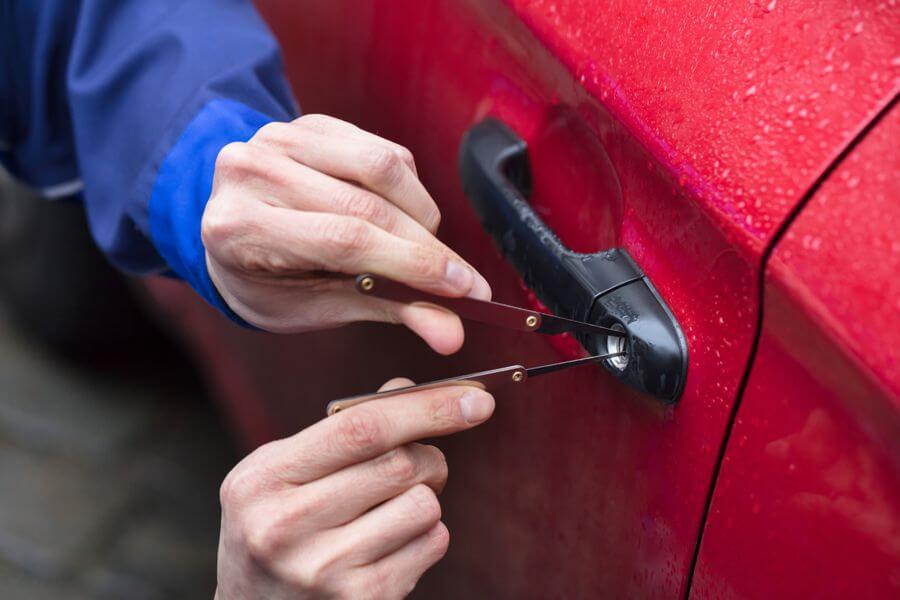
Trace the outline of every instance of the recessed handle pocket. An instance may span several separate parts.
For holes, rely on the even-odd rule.
[[[460,148],[459,165],[463,186],[486,232],[492,237],[502,253],[540,300],[558,315],[610,327],[622,327],[629,335],[622,341],[604,336],[580,335],[578,340],[591,354],[617,351],[608,346],[623,344],[627,357],[605,361],[604,367],[631,387],[669,403],[676,402],[683,388],[687,369],[687,345],[678,323],[640,268],[621,247],[588,254],[575,252],[565,246],[541,219],[527,201],[531,185],[531,172],[526,143],[500,121],[490,118],[475,125],[465,134]]]

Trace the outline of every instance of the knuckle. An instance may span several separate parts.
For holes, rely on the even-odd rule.
[[[264,444],[245,457],[226,475],[220,488],[220,498],[223,507],[245,504],[250,500],[261,496],[269,487],[272,482],[269,466],[274,455],[279,452],[278,441]]]
[[[233,251],[239,249],[245,239],[254,229],[255,223],[250,214],[244,207],[227,198],[217,198],[216,201],[209,201],[201,219],[201,240],[205,248],[216,250],[229,250]]]
[[[389,224],[391,220],[390,210],[386,202],[379,197],[361,190],[351,188],[341,192],[336,199],[337,207],[342,213],[379,225]]]
[[[319,495],[309,493],[304,487],[294,489],[295,494],[284,497],[268,515],[272,527],[284,531],[295,531],[299,528],[307,528],[314,525],[313,521],[317,518],[326,507],[326,500]]]
[[[424,446],[427,452],[429,452],[431,456],[431,462],[434,466],[435,474],[441,484],[445,483],[448,477],[449,472],[448,463],[445,455],[441,450],[434,446]]]
[[[304,115],[293,121],[293,124],[305,130],[313,132],[324,132],[330,130],[334,125],[334,119],[326,115],[313,113]]]
[[[402,174],[403,162],[396,152],[388,148],[381,146],[375,146],[366,151],[365,157],[363,162],[365,171],[365,176],[368,181],[378,186],[391,187],[398,182]]]
[[[280,527],[278,521],[266,516],[255,516],[247,519],[244,525],[244,545],[248,554],[252,560],[259,564],[265,565],[270,563],[280,554],[286,543],[286,537],[284,528]]]
[[[385,566],[376,562],[357,570],[354,575],[340,578],[340,580],[335,582],[334,597],[358,600],[379,600],[391,598],[401,598],[396,594],[392,594],[388,588],[388,582],[393,578]]]
[[[243,535],[248,554],[259,563],[268,563],[283,553],[291,544],[297,531],[310,527],[306,520],[313,519],[324,507],[322,502],[303,493],[289,502],[280,501],[273,506],[271,502],[255,505],[243,520]]]
[[[201,239],[205,247],[215,246],[224,242],[232,238],[237,232],[237,224],[233,218],[229,211],[223,209],[220,203],[216,202],[210,202],[207,206],[203,214],[201,221]]]
[[[402,161],[412,169],[414,169],[415,165],[415,161],[413,153],[409,149],[404,146],[398,145],[396,149],[397,154],[401,161]]]
[[[201,220],[201,239],[205,248],[226,259],[229,264],[244,272],[282,273],[292,268],[289,255],[266,243],[261,222],[249,211],[232,203],[221,203],[209,204]]]
[[[448,528],[444,523],[439,521],[438,523],[429,534],[428,545],[431,554],[439,558],[444,556],[449,548],[450,538],[450,534]]]
[[[334,219],[329,221],[325,228],[323,235],[325,242],[331,249],[338,260],[347,260],[354,257],[366,249],[368,245],[370,234],[366,223],[358,219],[352,218]]]
[[[282,254],[278,253],[259,245],[253,244],[243,244],[236,248],[234,255],[237,268],[242,271],[250,273],[263,273],[276,274],[285,272],[290,269],[290,264]]]
[[[419,472],[419,468],[412,452],[408,447],[401,447],[393,450],[386,454],[380,466],[380,475],[384,478],[394,481],[406,482],[415,480]]]
[[[217,255],[225,258],[229,264],[241,271],[249,273],[259,272],[272,273],[281,273],[290,269],[291,265],[287,255],[264,243],[258,234],[260,228],[249,217],[245,218],[239,211],[213,211],[201,221],[201,238],[205,247]]]
[[[418,484],[409,490],[409,499],[411,507],[411,515],[416,521],[425,522],[437,522],[441,517],[441,507],[438,499],[434,491],[426,485],[422,484]]]
[[[253,497],[259,487],[258,477],[254,470],[243,468],[243,464],[238,464],[224,479],[219,490],[219,496],[221,505],[224,510],[229,510],[236,509],[246,503],[249,499]]]
[[[325,550],[317,550],[306,554],[301,562],[292,569],[289,579],[297,587],[302,590],[314,591],[323,597],[351,597],[337,594],[337,589],[342,583],[342,578],[336,576],[340,573],[339,563],[342,555]]]
[[[423,279],[429,281],[434,281],[443,280],[446,273],[448,257],[436,252],[427,250],[425,247],[417,246],[411,252],[409,258],[411,265],[411,269]]]
[[[289,124],[281,122],[271,122],[261,127],[253,137],[254,141],[262,141],[276,147],[284,147],[289,145],[296,136],[295,129]]]
[[[294,525],[301,525],[310,520],[314,519],[326,509],[326,504],[325,500],[319,497],[311,497],[307,494],[301,497],[290,510],[286,513],[285,518]]]
[[[356,410],[344,412],[344,417],[338,427],[337,438],[341,447],[360,454],[364,454],[380,447],[384,436],[384,428],[380,418],[375,411],[357,408]]]
[[[306,562],[306,564],[300,565],[292,575],[292,582],[301,590],[306,590],[310,591],[323,589],[324,575],[319,565]]]
[[[354,590],[350,597],[364,599],[379,599],[395,597],[398,595],[390,593],[393,581],[397,575],[383,565],[372,565],[369,570],[370,571],[361,589]]]
[[[388,204],[380,198],[372,195],[366,195],[362,202],[358,204],[355,216],[369,222],[377,225],[384,229],[389,230],[395,225],[395,220]]]
[[[424,217],[423,225],[432,233],[436,233],[439,228],[441,222],[442,216],[440,211],[436,205],[432,205],[432,206]]]
[[[254,162],[252,151],[246,143],[242,142],[232,142],[222,147],[217,156],[215,166],[215,174],[235,175],[249,172],[253,170]]]
[[[433,424],[438,428],[449,427],[465,422],[460,409],[457,396],[444,393],[436,396],[431,405],[431,412]]]
[[[219,497],[221,506],[225,509],[238,503],[244,495],[241,482],[235,471],[231,471],[224,479],[219,489]]]

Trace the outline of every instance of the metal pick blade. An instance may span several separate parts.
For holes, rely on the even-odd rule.
[[[395,389],[353,396],[329,402],[326,408],[326,414],[330,416],[347,408],[371,401],[431,389],[448,386],[470,386],[490,391],[507,384],[521,384],[531,377],[535,377],[566,369],[596,362],[626,354],[622,352],[616,352],[528,368],[518,365],[513,365],[404,387]]]
[[[453,298],[434,295],[411,288],[399,283],[370,274],[362,274],[356,278],[356,290],[363,294],[404,303],[425,302],[446,308],[465,319],[514,330],[535,332],[550,335],[572,332],[579,332],[616,337],[626,337],[625,332],[585,322],[500,303],[469,298]]]

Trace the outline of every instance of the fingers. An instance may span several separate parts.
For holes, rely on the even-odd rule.
[[[440,504],[433,490],[424,485],[416,485],[337,530],[338,546],[345,543],[347,548],[346,555],[349,562],[356,565],[364,565],[375,561],[399,549],[431,529],[439,522],[441,515]]]
[[[494,398],[485,391],[469,386],[450,386],[415,392],[358,405],[321,421],[296,435],[277,442],[284,464],[277,470],[296,484],[311,481],[350,465],[368,460],[392,449],[420,439],[445,435],[471,428],[487,420],[494,411]],[[304,462],[298,463],[293,459],[297,456],[304,456]]]
[[[424,305],[401,305],[398,310],[401,322],[412,331],[418,335],[435,351],[443,355],[450,355],[458,351],[464,343],[464,329],[460,318],[455,314],[445,310]]]
[[[335,119],[313,115],[289,124],[272,124],[261,129],[251,142],[228,144],[218,155],[212,194],[204,212],[201,232],[211,279],[229,307],[251,324],[276,333],[326,328],[360,320],[374,320],[405,324],[437,351],[447,355],[459,349],[464,337],[459,318],[431,307],[390,304],[310,289],[310,282],[371,272],[431,293],[448,296],[467,296],[489,300],[492,292],[486,280],[454,252],[432,235],[437,219],[434,203],[416,176],[413,158],[407,149]]]
[[[449,531],[444,523],[439,521],[427,531],[401,548],[361,570],[364,579],[363,586],[368,584],[367,577],[380,581],[385,581],[385,597],[406,597],[413,589],[418,581],[427,570],[445,556],[449,547],[450,537]]]
[[[446,482],[448,473],[446,460],[442,452],[434,446],[419,444],[407,444],[368,461],[350,466],[322,478],[303,485],[296,490],[296,501],[306,506],[322,507],[315,513],[316,527],[329,528],[341,526],[365,513],[371,509],[421,483],[439,494]]]
[[[431,246],[422,245],[393,235],[363,220],[346,216],[297,211],[260,204],[253,213],[238,219],[226,216],[217,222],[215,214],[204,221],[204,243],[216,260],[246,273],[283,276],[312,271],[324,271],[353,275],[363,272],[372,272],[425,291],[448,296],[490,297],[490,287],[484,279],[468,265]]]
[[[255,589],[266,597],[351,597],[402,598],[409,592],[425,570],[445,555],[449,542],[449,533],[440,521],[441,509],[434,492],[424,485],[413,487],[355,520],[337,528],[324,528],[310,522],[317,516],[314,505],[298,506],[277,497],[269,497],[243,511],[225,511],[220,542],[220,587],[223,576],[233,591]]]
[[[355,429],[354,420],[332,418],[325,421],[345,423],[332,430],[320,423],[285,441],[268,443],[243,460],[228,476],[221,489],[223,515],[219,562],[219,587],[223,590],[265,589],[280,596],[406,597],[424,572],[446,553],[450,534],[441,522],[441,508],[436,495],[447,479],[447,465],[441,452],[434,447],[412,443],[398,446],[370,460],[355,462],[300,485],[291,485],[280,474],[304,462],[322,463],[314,451],[318,448],[328,455],[331,448],[346,446],[351,454],[358,455],[360,441],[369,448],[379,444],[377,429]],[[392,434],[380,438],[389,445],[427,430],[433,436],[471,426],[472,406],[465,407],[466,396],[436,393],[408,395],[411,421],[434,421],[431,426],[405,424],[394,417],[404,412],[401,402],[388,403],[379,414],[397,425]],[[392,389],[412,384],[411,380],[399,378],[387,382],[381,389]],[[454,400],[466,423],[461,425],[453,407],[440,404],[442,400]],[[494,402],[485,392],[477,391],[490,405]]]
[[[399,378],[394,378],[388,381],[379,388],[378,391],[387,391],[400,388],[409,386],[414,385],[413,381],[407,378],[401,377],[397,377]]]
[[[224,260],[222,245],[231,249],[237,262],[243,254],[261,253],[267,249],[265,235],[272,227],[272,220],[280,217],[276,211],[260,211],[265,208],[274,207],[310,212],[342,215],[360,220],[465,264],[459,256],[408,215],[381,196],[302,165],[267,147],[235,143],[223,149],[217,161],[217,176],[225,181],[214,194],[205,210],[202,227],[204,244],[216,260]],[[477,276],[477,297],[489,299],[490,289],[483,277]]]
[[[321,132],[332,132],[339,130],[348,135],[381,143],[394,148],[411,170],[418,173],[412,153],[404,146],[360,128],[352,123],[322,114],[307,114],[296,119],[294,123],[302,124],[306,127]]]
[[[248,322],[261,329],[275,333],[296,333],[325,328],[338,327],[357,321],[373,321],[405,325],[421,337],[436,352],[446,355],[456,352],[464,343],[464,328],[458,316],[446,310],[425,304],[403,304],[365,296],[356,292],[353,281],[348,279],[299,280],[279,279],[270,281],[265,287],[267,302],[264,311],[259,311],[253,301],[258,295],[259,285],[244,289],[245,295],[240,296],[231,291],[235,287],[221,284],[222,275],[211,265],[208,272],[228,304]]]
[[[295,161],[312,169],[346,181],[352,181],[387,199],[432,232],[436,231],[441,218],[436,204],[417,177],[412,156],[406,149],[334,119],[315,116],[311,118],[301,118],[292,123],[275,123],[262,128],[254,138],[254,143],[266,145],[278,150]]]
[[[321,124],[323,128],[329,124],[333,124],[334,127],[342,129],[348,135],[357,136],[390,146],[396,150],[398,154],[410,168],[413,172],[417,174],[417,168],[412,153],[405,147],[388,139],[379,136],[373,133],[360,128],[352,123],[324,115],[318,114],[310,114],[295,120],[298,121],[306,121],[308,126],[310,121]]]
[[[371,191],[340,178],[335,174],[320,170],[314,165],[302,164],[267,146],[252,149],[261,166],[242,181],[245,186],[251,188],[269,204],[298,210],[342,214],[359,218],[401,237],[423,244],[439,246],[450,254],[456,254],[437,240],[432,233],[388,198],[381,196],[378,190]],[[335,139],[329,143],[340,143]]]

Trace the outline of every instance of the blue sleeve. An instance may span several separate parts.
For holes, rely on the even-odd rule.
[[[273,120],[291,120],[297,111],[284,77],[278,45],[249,0],[83,0],[77,18],[66,76],[74,142],[90,225],[96,241],[117,266],[136,273],[169,272],[187,281],[205,300],[239,322],[215,290],[206,268],[204,249],[200,237],[200,220],[211,189],[215,158],[225,144],[249,139],[262,125]]]

